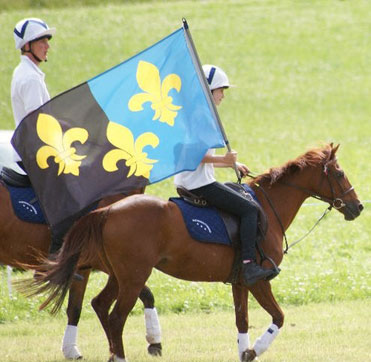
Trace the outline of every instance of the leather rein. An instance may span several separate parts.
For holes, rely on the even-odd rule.
[[[260,184],[254,183],[262,192],[269,204],[281,228],[285,242],[285,247],[284,254],[287,254],[289,249],[301,241],[309,235],[319,223],[333,208],[338,210],[346,206],[343,200],[343,197],[353,190],[353,186],[346,190],[343,189],[338,179],[345,177],[343,171],[339,171],[339,173],[334,172],[328,168],[328,164],[336,162],[336,158],[332,160],[328,161],[323,165],[323,173],[326,178],[321,178],[320,187],[324,179],[327,179],[331,192],[333,198],[328,198],[310,190],[294,184],[286,182],[281,182],[282,185],[285,185],[299,190],[318,200],[326,202],[330,204],[330,205],[315,223],[313,227],[305,234],[300,238],[291,244],[288,243],[288,241],[283,224],[280,218],[272,201],[264,189]],[[336,197],[335,194],[333,183],[331,180],[332,178],[337,184],[342,192],[340,196]]]

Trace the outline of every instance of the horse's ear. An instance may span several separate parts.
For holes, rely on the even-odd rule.
[[[333,159],[334,158],[337,151],[340,145],[339,143],[338,145],[334,147],[333,144],[333,143],[330,144],[331,148],[331,155],[330,159]]]

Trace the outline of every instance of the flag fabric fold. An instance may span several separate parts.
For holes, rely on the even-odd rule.
[[[214,111],[210,105],[210,95],[205,90],[199,67],[192,58],[184,29],[180,29],[131,58],[84,83],[57,96],[24,118],[14,133],[12,144],[20,156],[42,206],[46,219],[52,227],[81,212],[103,197],[133,190],[162,180],[184,170],[195,170],[209,148],[223,147],[225,142]]]

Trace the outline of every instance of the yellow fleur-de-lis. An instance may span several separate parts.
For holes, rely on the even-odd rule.
[[[132,133],[128,128],[113,122],[109,122],[107,129],[107,137],[111,144],[118,148],[109,151],[103,158],[103,168],[110,173],[118,170],[117,163],[120,160],[126,160],[126,166],[130,168],[127,177],[134,175],[149,178],[151,169],[154,168],[152,164],[158,161],[147,158],[147,153],[143,152],[143,148],[148,145],[156,148],[159,143],[159,139],[155,134],[148,132],[141,134],[135,141]]]
[[[129,109],[134,112],[143,110],[142,104],[148,101],[152,103],[151,107],[155,112],[153,120],[159,119],[160,122],[164,122],[171,126],[174,126],[174,120],[177,115],[177,111],[183,107],[172,104],[173,98],[167,94],[171,89],[175,89],[179,92],[181,88],[181,78],[175,74],[170,74],[165,77],[162,84],[158,68],[152,64],[141,60],[138,65],[136,76],[139,87],[146,93],[139,93],[131,97],[128,104]]]
[[[41,146],[36,154],[36,162],[41,169],[45,169],[49,167],[48,160],[49,157],[54,157],[54,162],[59,165],[58,172],[58,177],[62,172],[68,174],[70,173],[76,176],[79,176],[79,169],[81,162],[86,156],[76,154],[76,148],[70,146],[73,142],[78,141],[82,144],[85,143],[88,137],[88,131],[82,128],[72,128],[63,133],[62,129],[58,121],[50,115],[41,113],[38,116],[36,127],[39,138],[48,145]]]

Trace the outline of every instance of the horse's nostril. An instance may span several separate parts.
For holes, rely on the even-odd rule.
[[[360,212],[364,209],[364,208],[363,204],[360,203],[358,207]]]

